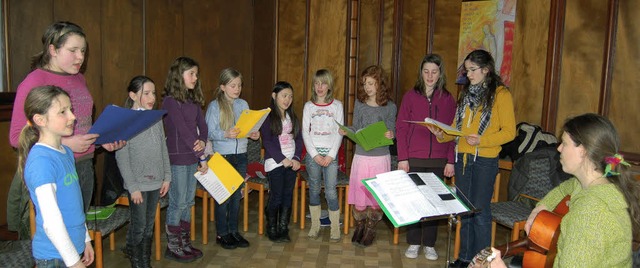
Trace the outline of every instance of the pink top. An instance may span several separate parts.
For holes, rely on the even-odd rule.
[[[73,75],[57,73],[41,69],[35,69],[21,82],[17,89],[12,114],[9,137],[11,146],[17,147],[21,130],[26,124],[26,116],[24,112],[24,102],[29,92],[35,87],[47,85],[54,85],[59,87],[66,91],[70,96],[73,112],[76,117],[76,122],[74,128],[74,135],[85,134],[88,132],[92,125],[93,100],[87,86],[84,76],[80,73]],[[75,159],[88,155],[92,155],[95,149],[93,144],[87,151],[80,153],[74,153]]]

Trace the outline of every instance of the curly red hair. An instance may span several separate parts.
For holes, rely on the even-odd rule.
[[[377,86],[376,99],[376,103],[381,106],[385,106],[390,99],[390,96],[388,90],[386,78],[384,74],[384,70],[380,66],[376,65],[372,65],[364,69],[361,74],[358,83],[357,98],[360,102],[365,103],[368,97],[364,89],[364,82],[367,76],[373,78],[376,82]]]

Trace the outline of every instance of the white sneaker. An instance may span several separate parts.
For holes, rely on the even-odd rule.
[[[410,245],[407,249],[405,253],[405,256],[408,258],[414,259],[418,257],[419,249],[420,249],[420,245]]]
[[[425,251],[425,255],[426,259],[431,260],[436,260],[438,259],[438,255],[434,247],[429,247],[425,246],[424,251]]]

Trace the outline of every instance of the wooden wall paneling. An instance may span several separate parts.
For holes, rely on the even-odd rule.
[[[334,98],[339,100],[344,103],[345,99],[345,88],[348,87],[346,81],[348,73],[345,65],[347,54],[347,1],[341,0],[310,0],[310,6],[309,23],[308,72],[309,76],[306,82],[309,85],[312,81],[312,75],[319,69],[325,68],[331,71],[334,76],[334,83],[333,94]]]
[[[95,111],[94,118],[101,112],[104,106],[103,102],[102,73],[102,36],[101,5],[97,5],[90,2],[73,0],[61,0],[59,1],[54,1],[52,8],[53,12],[53,20],[47,24],[50,24],[56,21],[70,21],[77,24],[82,27],[85,33],[88,46],[87,52],[85,55],[85,68],[84,75],[86,79],[89,90],[93,98]],[[44,29],[39,32],[42,36]]]
[[[169,67],[177,57],[183,56],[184,52],[184,18],[182,8],[183,4],[183,0],[145,0],[144,12],[145,26],[144,30],[145,48],[144,47],[145,69],[146,75],[153,79],[156,85],[156,107],[161,107],[164,90],[164,86],[168,73]]]
[[[394,84],[393,69],[394,63],[393,65],[394,58],[393,54],[394,50],[394,42],[395,20],[394,14],[395,8],[394,0],[381,0],[380,6],[381,18],[381,30],[379,54],[380,54],[378,63],[383,67],[388,79],[388,86],[392,87]],[[392,95],[391,97],[398,106],[399,104],[399,99]],[[399,92],[397,88],[395,92]]]
[[[0,160],[2,163],[2,168],[0,168],[0,198],[3,202],[0,203],[0,225],[5,225],[7,222],[7,210],[6,208],[9,189],[17,168],[17,154],[7,141],[9,140],[10,121],[2,121],[0,124],[0,137],[4,142],[0,143],[0,151],[4,153],[0,153]]]
[[[200,65],[200,80],[207,104],[212,98],[213,93],[219,82],[219,74],[222,69],[231,67],[243,74],[246,85],[250,85],[251,69],[252,32],[251,27],[253,13],[250,0],[237,1],[233,2],[220,0],[212,1],[184,0],[183,17],[198,18],[197,22],[185,22],[184,33],[184,40],[185,54],[194,58]],[[250,98],[251,89],[244,88],[243,98]]]
[[[542,0],[540,1],[518,1],[516,9],[516,22],[513,49],[512,72],[512,76],[510,89],[514,100],[514,105],[516,118],[516,122],[528,122],[539,125],[541,124],[542,107],[544,95],[545,72],[546,54],[548,46],[549,26],[549,13],[551,0]]]
[[[547,52],[545,70],[543,105],[541,117],[541,127],[545,130],[551,132],[555,132],[556,128],[559,93],[560,89],[560,79],[562,56],[562,47],[564,39],[564,28],[566,13],[566,0],[560,0],[556,1],[551,1],[549,21],[549,28]]]
[[[112,23],[102,24],[102,49],[101,53],[102,63],[102,89],[100,90],[101,96],[102,108],[110,104],[122,106],[125,100],[128,96],[127,91],[127,87],[130,80],[135,76],[144,74],[143,5],[143,0],[132,1],[128,0],[111,0],[102,2],[102,12],[101,10],[102,21],[116,21],[119,23]],[[99,109],[96,104],[96,115],[100,114],[103,109]]]
[[[253,109],[260,109],[268,107],[271,101],[270,94],[275,83],[275,26],[276,0],[269,1],[254,1],[253,12],[253,37],[252,68],[253,78],[250,82],[248,77],[245,77],[245,84],[251,83],[251,86],[247,86],[251,93],[251,98],[245,98]]]
[[[459,35],[462,1],[435,1],[435,13],[433,37],[433,47],[432,52],[438,54],[442,57],[445,64],[445,73],[447,77],[447,89],[457,97],[457,87],[455,83],[457,72],[457,67]],[[421,59],[420,61],[413,63],[414,73],[416,77]],[[408,90],[408,87],[401,90]]]
[[[617,32],[617,26],[619,2],[618,0],[608,0],[607,24],[604,42],[603,57],[602,74],[599,103],[598,108],[598,113],[607,117],[609,111],[610,103],[611,79],[615,52],[613,49],[615,46],[615,40]]]
[[[42,45],[41,38],[48,25],[50,25],[54,19],[53,12],[53,1],[23,0],[7,0],[8,18],[7,24],[8,34],[8,41],[9,78],[11,82],[10,89],[14,92],[20,83],[31,70],[31,57],[42,50]]]
[[[307,5],[306,1],[282,1],[278,0],[278,6],[276,24],[277,29],[276,62],[276,72],[277,76],[276,80],[281,80],[288,81],[294,88],[294,96],[293,107],[299,118],[301,118],[303,105],[308,99],[306,92],[308,86],[306,82],[307,69],[306,54],[307,39],[306,34],[307,12]]]
[[[381,10],[381,4],[384,0],[373,0],[371,1],[358,1],[360,12],[359,10],[358,35],[358,73],[368,66],[372,65],[379,64],[379,56],[381,48],[381,28],[383,19],[384,10]],[[384,70],[388,69],[388,65]]]
[[[414,85],[420,68],[420,64],[425,54],[427,47],[427,32],[428,17],[426,16],[428,8],[428,1],[420,0],[405,0],[403,4],[402,13],[402,35],[400,41],[401,48],[398,56],[399,60],[396,62],[399,73],[397,87],[392,93],[395,99],[401,100],[401,96]]]
[[[638,141],[638,124],[640,121],[640,112],[637,104],[640,103],[640,76],[637,75],[637,70],[640,69],[640,50],[637,49],[640,42],[640,29],[637,25],[637,19],[640,15],[640,2],[634,1],[620,1],[619,9],[615,50],[615,60],[613,64],[611,91],[608,116],[617,128],[621,139],[621,150],[624,152],[625,158],[640,162],[640,141]]]
[[[583,1],[567,1],[564,33],[564,41],[562,51],[562,65],[556,129],[560,129],[566,118],[588,112],[598,112],[599,87],[601,79],[602,56],[604,45],[602,41],[605,37],[607,17],[603,10],[607,10],[607,2],[599,0],[587,0]]]

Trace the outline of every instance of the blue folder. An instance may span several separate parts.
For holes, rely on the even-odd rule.
[[[120,107],[113,105],[108,105],[93,125],[88,133],[96,134],[100,135],[95,142],[95,144],[103,144],[110,143],[122,140],[126,141],[143,131],[149,128],[161,119],[163,115],[168,112],[165,110],[134,110]]]

